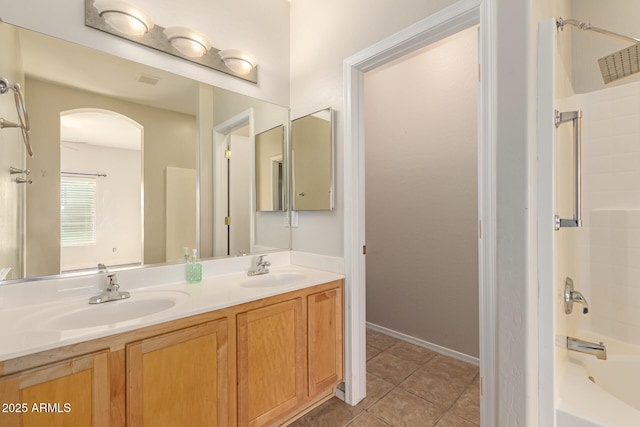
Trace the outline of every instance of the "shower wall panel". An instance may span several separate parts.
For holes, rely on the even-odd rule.
[[[585,256],[580,263],[580,275],[585,278],[584,285],[590,294],[591,313],[588,318],[587,327],[594,331],[627,342],[640,345],[640,267],[640,83],[632,83],[577,96],[578,102],[583,111],[583,191],[584,235],[580,242]]]

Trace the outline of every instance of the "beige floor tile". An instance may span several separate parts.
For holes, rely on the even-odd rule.
[[[438,422],[435,427],[476,427],[480,424],[476,424],[464,419],[450,413],[446,413]]]
[[[480,406],[479,383],[475,381],[469,386],[467,388],[453,406],[449,412],[460,417],[479,425],[480,423]]]
[[[427,370],[436,371],[448,376],[460,378],[470,382],[479,374],[479,370],[478,366],[440,354],[437,354],[425,364],[424,369]]]
[[[355,408],[364,410],[371,406],[395,387],[395,385],[377,376],[367,372],[366,396]]]
[[[375,404],[368,411],[390,425],[396,427],[432,427],[441,415],[443,411],[431,403],[398,388],[396,388],[389,393]]]
[[[431,427],[437,422],[437,427],[479,427],[480,412],[479,407],[479,382],[478,367],[396,339],[374,331],[367,331],[367,397],[354,408],[334,397],[293,424],[293,427],[367,427],[403,426]],[[450,411],[443,415],[446,410]]]
[[[347,427],[389,427],[389,424],[388,424],[376,417],[370,413],[364,412],[353,420]]]
[[[401,340],[399,340],[390,336],[373,330],[367,329],[366,334],[366,341],[367,345],[371,346],[380,350],[386,350],[391,347],[395,344]]]
[[[405,341],[399,341],[388,349],[387,352],[405,360],[407,360],[422,365],[424,364],[437,354],[433,351]]]
[[[367,372],[368,372],[396,385],[400,384],[403,380],[413,373],[420,365],[400,358],[386,352],[383,352],[378,355],[367,362]]]
[[[383,350],[376,348],[370,345],[367,345],[366,348],[366,360],[368,361],[372,358],[376,356],[383,351]]]
[[[318,427],[341,426],[353,419],[363,412],[394,388],[395,385],[377,376],[367,373],[367,391],[366,396],[357,406],[351,406],[334,397],[317,408],[307,414],[291,425],[293,427],[305,427],[314,426]]]
[[[333,397],[301,418],[291,425],[291,427],[341,427],[347,424],[357,416],[362,410],[349,405],[337,398]]]
[[[478,369],[476,366],[448,357],[439,354],[435,356],[400,384],[401,388],[410,392],[442,408],[448,408],[457,400],[478,373]]]

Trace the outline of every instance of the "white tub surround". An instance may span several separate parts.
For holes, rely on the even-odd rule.
[[[638,263],[640,256],[640,209],[598,209],[590,212],[590,225],[589,242],[591,254],[589,268],[592,314],[590,321],[590,329],[595,333],[610,337],[634,345],[640,345],[640,290],[638,286],[640,278],[640,267]]]
[[[615,427],[634,427],[640,425],[640,398],[636,390],[640,375],[640,346],[631,345],[608,337],[599,336],[584,330],[579,333],[580,338],[595,342],[603,341],[607,348],[607,360],[599,360],[591,355],[569,352],[567,360],[560,368],[559,395],[557,409],[557,427],[585,427],[592,426]]]
[[[13,326],[0,330],[0,362],[21,356],[137,329],[301,289],[344,278],[341,274],[304,267],[292,265],[289,251],[269,253],[268,258],[272,265],[268,275],[249,277],[246,273],[256,260],[253,256],[203,261],[203,281],[195,284],[187,283],[185,277],[185,264],[179,264],[141,269],[116,271],[121,291],[131,292],[131,299],[89,306],[88,299],[104,289],[104,275],[65,278],[4,285],[0,287],[0,324]],[[102,306],[154,299],[170,299],[175,303],[162,311],[138,318],[131,318],[108,324],[90,321],[70,327],[59,320],[65,315],[86,308],[96,308],[96,317]]]

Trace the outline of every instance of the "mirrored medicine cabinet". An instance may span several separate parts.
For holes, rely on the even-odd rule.
[[[332,210],[334,206],[334,182],[333,111],[330,107],[291,121],[291,127],[292,209],[296,211],[307,211]]]

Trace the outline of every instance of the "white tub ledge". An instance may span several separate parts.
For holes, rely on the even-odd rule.
[[[556,410],[557,418],[557,427],[640,427],[640,411],[619,400],[589,380],[587,370],[576,361],[569,359],[561,379],[558,403]]]

